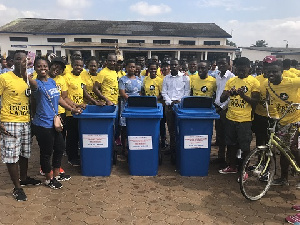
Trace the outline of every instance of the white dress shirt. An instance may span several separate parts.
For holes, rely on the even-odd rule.
[[[217,87],[216,94],[215,104],[222,108],[222,109],[226,109],[228,107],[229,99],[229,97],[225,102],[221,103],[220,100],[220,98],[225,88],[226,82],[231,78],[235,76],[231,71],[227,70],[224,76],[222,78],[220,74],[221,73],[220,70],[218,74],[216,74],[216,83]]]
[[[190,95],[190,78],[182,73],[178,73],[178,76],[166,75],[163,81],[162,92],[162,96],[165,101],[166,105],[171,105],[172,101],[176,100],[181,101],[182,98]]]

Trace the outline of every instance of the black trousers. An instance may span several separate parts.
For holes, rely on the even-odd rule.
[[[66,129],[67,133],[66,138],[66,151],[68,158],[69,161],[79,159],[79,136],[78,119],[71,116],[67,116],[69,117],[66,117]]]
[[[60,168],[64,149],[65,149],[65,144],[62,133],[61,132],[57,132],[54,128],[46,128],[39,126],[33,125],[33,131],[35,135],[38,142],[38,144],[40,148],[40,162],[41,168],[44,173],[50,173],[52,168]],[[52,156],[52,165],[52,167],[50,162]]]

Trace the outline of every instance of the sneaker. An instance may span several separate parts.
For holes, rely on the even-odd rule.
[[[14,198],[18,201],[27,201],[27,197],[23,189],[24,188],[14,188],[13,190],[13,194]]]
[[[248,173],[244,173],[243,180],[243,182],[247,180],[248,178]],[[237,181],[239,184],[240,181],[240,177],[238,177]]]
[[[234,174],[238,172],[239,171],[235,168],[233,168],[229,166],[223,169],[221,169],[220,168],[219,173],[224,174]]]
[[[274,179],[271,185],[278,186],[288,186],[289,184],[287,180],[286,179],[278,178],[279,179]]]
[[[296,211],[300,211],[300,205],[295,205],[291,207],[293,208],[292,209]]]
[[[300,183],[297,183],[296,185],[296,189],[300,189]]]
[[[45,185],[53,189],[59,189],[63,187],[63,186],[60,182],[55,179],[57,178],[52,178],[51,180],[47,180],[45,181]]]
[[[60,173],[59,176],[57,176],[55,177],[57,181],[61,182],[62,181],[66,181],[71,179],[71,176],[64,173]]]
[[[40,185],[42,182],[39,180],[33,179],[35,178],[27,177],[25,181],[20,181],[20,185],[22,186],[33,185]]]
[[[61,167],[60,168],[59,174],[60,173],[61,174],[65,173],[64,169]]]
[[[286,217],[285,219],[288,223],[295,224],[296,222],[300,222],[300,213],[298,214]]]
[[[81,164],[80,159],[72,159],[74,160],[69,160],[68,163],[75,167],[82,165]]]

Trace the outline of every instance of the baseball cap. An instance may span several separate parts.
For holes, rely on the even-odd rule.
[[[263,60],[264,63],[271,63],[275,61],[277,61],[277,60],[276,56],[271,56],[273,55],[269,56],[266,56]]]

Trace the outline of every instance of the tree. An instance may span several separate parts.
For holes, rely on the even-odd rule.
[[[236,47],[236,43],[233,42],[228,40],[227,38],[226,41],[226,45],[227,45],[231,46]]]
[[[265,40],[257,40],[255,45],[251,45],[251,47],[267,47],[268,43],[267,44]]]

